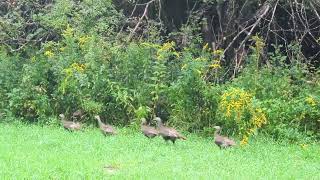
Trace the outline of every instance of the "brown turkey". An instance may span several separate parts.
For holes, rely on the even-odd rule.
[[[153,119],[157,122],[159,133],[159,135],[162,136],[165,141],[171,140],[174,144],[176,140],[177,139],[181,139],[185,140],[187,139],[183,136],[173,128],[167,127],[163,125],[162,120],[158,117],[157,117]]]
[[[84,112],[80,109],[76,110],[78,111],[73,112],[72,117],[72,119],[77,119],[75,120],[81,119],[85,116]]]
[[[104,124],[101,120],[100,116],[98,115],[96,115],[95,118],[98,122],[101,132],[106,136],[107,135],[115,135],[117,134],[113,127],[112,126],[108,124]]]
[[[147,126],[147,122],[145,118],[142,118],[141,121],[142,121],[141,124],[141,130],[144,135],[149,138],[153,138],[157,136],[159,134],[158,130],[157,130],[154,128],[148,125]]]
[[[215,143],[220,149],[223,148],[231,147],[236,145],[235,141],[226,137],[220,135],[221,127],[219,126],[214,126],[215,130],[216,128],[214,135],[214,141]]]
[[[81,128],[81,124],[79,122],[67,121],[65,116],[64,114],[60,114],[59,117],[60,117],[64,128],[68,130],[73,131],[80,130]]]

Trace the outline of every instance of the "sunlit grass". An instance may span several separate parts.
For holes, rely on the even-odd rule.
[[[0,179],[24,179],[93,179],[97,178],[114,179],[123,179],[127,178],[140,179],[229,179],[256,179],[260,178],[275,179],[320,179],[320,145],[309,145],[305,147],[289,144],[279,144],[273,141],[261,140],[256,141],[244,148],[237,148],[226,150],[219,150],[213,143],[212,139],[204,139],[191,134],[186,141],[179,141],[174,145],[170,143],[165,143],[161,138],[147,139],[139,133],[126,129],[121,129],[118,136],[104,137],[98,129],[89,129],[82,132],[70,133],[61,128],[51,127],[42,127],[30,125],[16,125],[0,124]]]

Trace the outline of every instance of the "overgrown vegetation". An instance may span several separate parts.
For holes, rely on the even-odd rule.
[[[212,126],[221,124],[228,133],[240,137],[242,144],[247,144],[249,136],[263,132],[276,138],[294,141],[307,141],[320,137],[320,90],[319,71],[315,57],[311,60],[305,57],[302,51],[304,44],[295,39],[281,43],[270,41],[268,33],[250,32],[257,35],[244,37],[245,43],[238,47],[235,56],[230,56],[228,42],[214,46],[209,42],[203,41],[201,31],[197,22],[205,17],[194,12],[189,14],[190,19],[176,31],[166,32],[163,26],[153,18],[144,21],[145,16],[132,27],[129,21],[125,22],[126,14],[118,10],[111,1],[56,1],[34,2],[26,0],[2,2],[0,33],[1,48],[0,57],[0,112],[2,119],[20,118],[24,121],[37,122],[42,124],[55,123],[58,113],[70,114],[78,109],[82,109],[87,114],[84,120],[88,125],[93,123],[93,115],[100,114],[115,124],[137,126],[141,117],[159,116],[169,123],[187,131],[207,134],[212,133]],[[220,3],[211,1],[203,4],[220,7]],[[271,12],[270,4],[263,4]],[[138,25],[147,21],[147,26]],[[131,32],[126,30],[133,28]]]

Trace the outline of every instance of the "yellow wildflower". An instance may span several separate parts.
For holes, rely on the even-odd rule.
[[[253,36],[252,38],[255,42],[255,46],[258,52],[262,52],[260,51],[264,48],[265,44],[263,39],[257,35]]]
[[[216,49],[218,50],[214,50],[213,53],[215,56],[222,56],[224,52],[222,49]]]
[[[85,44],[87,42],[89,42],[87,41],[91,38],[88,36],[83,36],[79,38],[79,45],[81,46]]]
[[[212,63],[214,64],[209,65],[209,67],[213,69],[217,69],[221,68],[220,64]]]
[[[267,119],[264,113],[261,108],[257,108],[254,112],[252,119],[252,122],[255,127],[260,128],[262,125],[267,123]]]
[[[249,140],[248,136],[243,136],[242,140],[240,141],[240,145],[243,146],[248,144],[248,138]]]
[[[225,116],[227,117],[231,117],[231,107],[229,105],[226,110]]]
[[[54,56],[54,53],[50,50],[46,50],[48,51],[45,51],[44,55],[50,58]]]
[[[173,50],[173,49],[175,45],[175,44],[173,41],[171,42],[164,43],[160,49],[162,51],[164,51]]]
[[[158,48],[156,55],[157,53],[157,57],[155,57],[159,60],[163,60],[168,54],[169,53],[171,53],[178,57],[180,56],[174,49],[175,44],[172,40],[172,42],[168,42],[163,44],[162,46],[156,48]]]
[[[72,69],[70,68],[66,68],[68,69],[64,69],[64,71],[67,76],[71,76],[73,73]]]
[[[78,72],[83,72],[84,71],[86,66],[84,64],[74,63],[71,65],[72,68]]]
[[[251,104],[252,99],[252,95],[243,90],[236,88],[234,88],[226,92],[222,95],[219,107],[224,113],[224,116],[229,117],[230,117],[232,113],[236,113],[235,114],[237,118],[241,118],[242,115],[245,109],[249,109],[249,105]],[[238,121],[240,121],[240,119],[235,119]]]
[[[308,104],[312,106],[316,106],[317,104],[315,99],[311,96],[307,97],[305,100]]]
[[[231,118],[238,125],[240,130],[243,137],[241,144],[244,145],[248,143],[248,138],[259,128],[263,125],[267,123],[267,118],[265,113],[262,108],[255,108],[253,105],[253,95],[250,93],[238,88],[233,88],[229,90],[222,94],[221,99],[219,106],[219,109],[223,116],[227,118]],[[247,113],[251,114],[251,119],[243,119],[247,117],[243,115]]]
[[[34,55],[31,59],[32,62],[35,62],[36,61],[36,57]]]
[[[73,35],[73,30],[74,32],[73,27],[72,29],[68,23],[66,30],[63,31],[62,35],[65,37],[72,37]]]
[[[309,146],[306,144],[300,144],[300,146],[304,149],[305,149]]]
[[[207,43],[203,46],[203,50],[209,49],[208,48],[208,43]]]

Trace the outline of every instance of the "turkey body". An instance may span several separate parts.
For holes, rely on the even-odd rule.
[[[157,117],[153,120],[156,120],[158,125],[159,135],[163,137],[162,138],[166,141],[170,140],[173,144],[178,139],[186,140],[187,139],[178,132],[178,131],[173,128],[168,127],[164,126],[160,118],[158,117]]]
[[[217,146],[221,149],[222,148],[226,148],[231,147],[236,145],[235,141],[227,137],[223,136],[220,135],[221,128],[222,127],[218,126],[213,127],[216,129],[214,135],[214,141]]]
[[[141,131],[145,136],[149,138],[153,138],[157,136],[159,133],[159,131],[152,127],[148,125],[147,126],[147,122],[145,118],[142,118],[141,121],[142,121],[141,126]]]
[[[99,127],[101,131],[105,136],[108,135],[115,135],[117,134],[115,130],[111,125],[103,123],[101,120],[100,116],[98,115],[96,115],[95,118],[98,121]]]
[[[67,121],[65,116],[64,114],[60,114],[59,117],[61,118],[61,122],[62,122],[64,128],[71,131],[75,131],[80,130],[82,126],[79,122]]]

